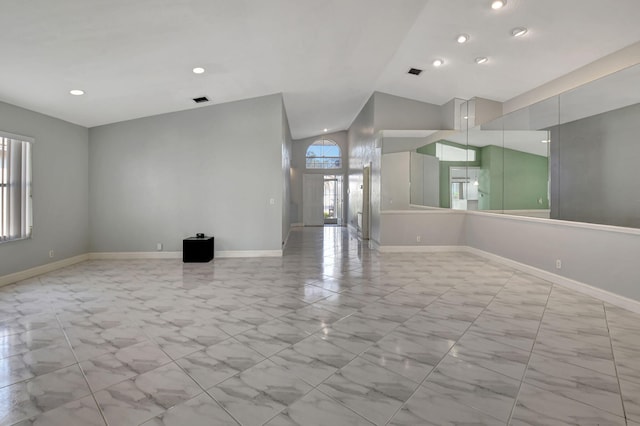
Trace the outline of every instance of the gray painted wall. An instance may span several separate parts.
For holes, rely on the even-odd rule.
[[[551,218],[567,220],[640,228],[640,186],[635,172],[640,164],[640,104],[634,105],[561,125],[552,135],[551,154]]]
[[[380,211],[391,210],[408,210],[410,202],[410,152],[399,152],[395,153],[383,154],[381,161],[381,196]]]
[[[291,197],[291,219],[292,223],[302,223],[303,210],[302,206],[303,190],[302,180],[305,173],[314,174],[327,174],[346,175],[348,168],[348,136],[345,130],[340,132],[329,133],[303,139],[294,140],[292,146],[292,160],[291,162],[292,170],[291,174],[292,178],[291,186],[292,190]],[[306,169],[306,151],[311,144],[321,138],[325,138],[335,141],[341,150],[342,158],[342,167],[338,169],[325,170],[321,169]],[[346,180],[343,186],[345,205],[343,210],[346,215],[347,207],[347,202],[346,191],[347,187]]]
[[[417,210],[408,210],[404,211],[386,211],[381,213],[381,234],[380,245],[385,246],[457,246],[465,244],[464,227],[466,212],[462,211],[442,211],[425,213]],[[416,241],[419,235],[421,242]]]
[[[392,137],[384,136],[382,142],[382,151],[383,155],[389,153],[400,152],[415,151],[419,148],[429,144],[429,140],[428,137]]]
[[[620,295],[640,301],[640,294],[638,256],[640,252],[640,235],[574,226],[552,221],[544,221],[518,220],[498,215],[484,215],[468,213],[465,222],[465,237],[467,245],[593,286]],[[555,269],[555,263],[558,258],[562,261],[562,270]]]
[[[449,105],[445,103],[445,107],[409,99],[379,92],[374,93],[375,103],[375,130],[434,130],[449,129],[452,124],[450,120],[445,119],[443,112],[449,110]]]
[[[82,127],[8,104],[0,102],[0,130],[11,133],[34,138],[32,157],[33,199],[33,234],[31,239],[0,244],[0,276],[6,275],[74,256],[86,253],[88,248],[89,233],[88,216],[88,130]],[[54,258],[49,258],[49,250],[54,250]]]
[[[436,130],[448,128],[451,124],[443,112],[452,110],[451,105],[439,106],[383,93],[375,92],[363,107],[348,131],[349,149],[349,203],[348,224],[357,227],[357,213],[362,210],[362,170],[365,165],[371,164],[371,238],[378,243],[380,236],[380,212],[381,194],[380,179],[382,140],[379,130]]]
[[[282,245],[285,245],[291,225],[290,207],[291,203],[291,175],[292,139],[288,119],[283,100],[282,101],[282,133],[283,137],[282,148],[282,177],[283,181],[282,196]]]
[[[460,211],[441,211],[427,212],[406,210],[381,212],[381,234],[380,245],[385,246],[454,246],[465,245],[596,287],[603,290],[640,301],[640,267],[637,260],[640,252],[640,235],[636,232],[625,233],[614,230],[564,222]],[[556,262],[559,258],[562,262],[562,269],[556,269]],[[416,236],[421,236],[421,242],[416,241]]]
[[[348,133],[348,148],[349,156],[348,161],[349,173],[347,185],[348,187],[348,211],[347,224],[356,228],[357,226],[357,213],[362,210],[362,198],[363,168],[376,158],[374,119],[374,96],[372,95],[364,106],[350,127]],[[377,158],[381,155],[378,151]]]
[[[201,232],[215,236],[216,250],[281,250],[283,218],[283,144],[286,138],[283,134],[282,98],[280,94],[139,119],[92,128],[90,132],[89,166],[90,174],[90,250],[97,252],[155,251],[157,242],[163,243],[166,251],[181,251],[183,238]]]
[[[439,206],[440,198],[439,192],[440,190],[440,166],[438,158],[433,156],[423,154],[416,152],[410,152],[410,204],[425,206]]]

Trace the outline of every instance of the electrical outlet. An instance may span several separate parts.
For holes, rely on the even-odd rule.
[[[162,243],[157,243],[157,248],[156,246],[157,251],[162,251],[163,247]]]
[[[561,269],[562,267],[562,261],[559,259],[557,259],[556,262],[556,269]]]
[[[49,253],[49,258],[53,258],[54,256],[54,250],[50,250]]]
[[[419,235],[416,236],[416,241],[419,242],[421,242],[421,236]]]

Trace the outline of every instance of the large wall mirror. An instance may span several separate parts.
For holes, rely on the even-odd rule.
[[[487,211],[499,213],[640,228],[640,175],[636,171],[640,161],[640,64],[594,81],[562,94],[479,125],[473,100],[461,104],[459,131],[431,137],[428,143],[411,154],[411,204],[431,207]]]

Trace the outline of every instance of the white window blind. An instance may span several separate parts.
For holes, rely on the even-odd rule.
[[[0,242],[29,238],[32,232],[31,159],[32,140],[28,138],[4,133],[0,133]]]

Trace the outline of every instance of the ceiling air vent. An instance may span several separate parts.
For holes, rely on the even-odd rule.
[[[409,68],[411,69],[407,72],[410,74],[415,75],[417,76],[421,74],[423,70],[415,68]]]
[[[205,96],[201,97],[193,98],[193,101],[196,103],[202,103],[207,102],[210,100]]]

